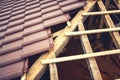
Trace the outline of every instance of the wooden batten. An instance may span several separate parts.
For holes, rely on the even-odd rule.
[[[82,13],[83,16],[87,16],[100,15],[111,14],[115,14],[120,13],[120,10],[112,10],[110,11],[105,11],[93,12]]]
[[[97,57],[103,56],[116,54],[120,54],[120,49],[115,49],[117,50],[111,50],[98,52],[91,53],[78,55],[72,56],[63,57],[50,59],[42,60],[42,62],[41,60],[42,64],[46,64],[57,63],[61,62],[70,61],[82,59],[92,58]]]
[[[90,30],[81,31],[69,32],[65,32],[65,36],[71,36],[84,35],[91,34],[100,33],[111,32],[120,31],[120,27],[115,27],[117,28],[112,28],[102,29]]]

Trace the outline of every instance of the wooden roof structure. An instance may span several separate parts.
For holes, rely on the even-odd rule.
[[[67,26],[65,28],[54,33],[54,34],[51,36],[55,38],[54,42],[54,46],[53,48],[49,50],[49,52],[42,54],[35,62],[31,67],[28,72],[25,72],[23,76],[22,75],[21,80],[39,80],[45,72],[47,68],[47,64],[49,64],[50,74],[50,76],[51,80],[57,80],[59,79],[58,74],[56,63],[68,61],[70,61],[82,59],[86,59],[88,64],[86,65],[90,68],[89,69],[91,75],[91,79],[96,80],[103,80],[102,76],[100,71],[95,57],[110,55],[116,54],[120,61],[120,56],[118,55],[120,52],[120,36],[118,31],[120,31],[119,24],[118,27],[114,24],[114,22],[111,17],[110,14],[113,14],[120,13],[120,0],[113,0],[115,4],[118,8],[118,10],[109,10],[107,9],[109,5],[111,0],[87,0],[87,4],[83,9],[78,12],[72,20],[67,22]],[[91,46],[90,41],[87,35],[90,34],[97,34],[98,39],[101,35],[100,33],[105,33],[103,32],[108,32],[110,35],[116,49],[113,49],[104,51],[94,52],[92,48],[94,46]],[[70,56],[64,57],[57,57],[63,50],[68,43],[72,37],[73,36],[79,36],[79,38],[81,42],[84,54]],[[98,29],[92,30],[86,30],[84,24],[85,20],[89,17],[92,17],[89,19],[89,23],[94,20],[93,19],[92,16],[96,16],[94,15],[101,15],[101,20],[100,18]],[[99,11],[94,12],[94,9],[95,5],[98,5]],[[105,24],[107,28],[103,28],[104,24]],[[76,28],[78,29],[76,32]],[[118,80],[117,78],[116,80]]]
[[[59,79],[58,74],[57,68],[56,65],[57,65],[56,63],[67,61],[71,61],[81,59],[87,59],[89,70],[91,75],[91,79],[96,80],[103,80],[97,63],[95,57],[110,55],[117,54],[120,60],[120,56],[118,55],[120,52],[120,36],[118,31],[120,31],[119,25],[117,28],[110,16],[110,14],[120,13],[120,0],[113,0],[118,8],[118,10],[110,10],[108,11],[107,9],[109,5],[111,0],[87,0],[87,4],[82,11],[81,9],[70,22],[66,22],[69,24],[63,29],[58,31],[53,34],[53,37],[56,37],[54,41],[54,46],[49,52],[45,53],[36,60],[36,61],[31,67],[28,72],[23,75],[21,79],[24,80],[24,79],[31,80],[39,80],[42,76],[46,70],[47,66],[47,64],[49,64],[50,74],[50,79],[53,80],[57,80]],[[92,47],[90,44],[90,42],[87,35],[90,34],[97,34],[97,37],[100,37],[101,34],[99,33],[105,33],[103,32],[107,32],[109,33],[114,44],[116,49],[112,50],[114,49],[103,51],[97,52],[93,52]],[[82,54],[73,56],[61,57],[57,58],[57,57],[61,52],[67,44],[72,36],[76,36],[80,35],[79,38],[81,42],[83,50],[85,54]],[[93,16],[95,15],[101,15],[101,18],[99,24],[99,28],[95,30],[85,30],[84,22],[89,16]],[[93,10],[96,4],[98,5],[99,11],[95,12]],[[107,28],[105,30],[103,27],[104,23],[105,24]],[[76,30],[77,27],[78,29],[78,31],[74,31]],[[91,18],[89,22],[93,20]],[[92,11],[94,12],[91,12]]]
[[[79,70],[79,68],[75,67],[75,62],[73,61],[78,61],[82,66],[82,63],[78,60],[87,60],[84,62],[88,68],[88,73],[90,77],[90,80],[111,80],[105,74],[106,72],[112,75],[112,79],[119,80],[120,78],[120,40],[120,33],[119,35],[120,27],[120,0],[1,0],[0,3],[0,41],[0,79],[12,79],[18,77],[22,75],[21,80],[40,80],[45,73],[48,68],[49,72],[50,80],[77,80],[81,79],[70,76],[64,79],[60,77],[64,75],[60,75],[65,72],[63,68],[63,71],[63,72],[59,70],[59,67],[64,68],[58,64],[60,63],[65,62],[72,62],[72,65]],[[35,57],[32,55],[40,56],[32,65],[28,71],[28,65],[30,56]],[[111,55],[114,60],[112,64],[114,63],[114,66],[105,63],[108,63],[103,58],[98,61],[98,59],[102,56],[110,59]],[[63,22],[67,22],[67,26],[63,26],[62,29],[57,30],[52,34],[52,29],[54,25],[55,30],[56,29],[60,26],[57,24],[65,24]],[[101,64],[108,67],[112,66],[110,72],[107,68],[101,69]],[[76,45],[69,46],[71,40],[71,42],[75,43],[75,39],[78,41]],[[84,70],[81,70],[81,74],[78,71],[78,76],[83,77],[82,72],[84,76]],[[69,64],[63,63],[66,64],[69,70],[67,73],[74,71],[69,69]],[[71,51],[65,52],[66,49],[71,50],[67,48],[73,49]],[[80,51],[74,51],[76,46]],[[117,65],[116,69],[113,67]],[[53,38],[54,40],[54,47],[53,44]],[[87,77],[85,80],[89,80]],[[70,14],[72,11],[73,15]],[[63,54],[62,57],[59,55]],[[71,19],[69,18],[75,16]],[[115,74],[115,78],[114,76],[113,74]],[[78,54],[73,54],[76,53]],[[112,71],[113,68],[113,73]],[[114,71],[119,71],[117,72]]]

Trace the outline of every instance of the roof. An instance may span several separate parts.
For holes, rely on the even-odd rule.
[[[8,67],[9,66],[14,63],[19,64],[19,60],[20,61],[24,61],[24,58],[47,51],[52,47],[53,47],[53,40],[51,36],[51,32],[50,27],[55,25],[58,24],[68,21],[70,18],[69,14],[65,14],[68,12],[75,9],[85,6],[86,3],[84,1],[76,0],[64,0],[66,1],[58,0],[1,0],[0,3],[0,71],[1,73],[1,69],[4,69],[5,73]],[[0,73],[0,76],[0,77],[4,74]],[[14,77],[11,78],[17,77],[14,75],[13,75]],[[13,76],[11,75],[12,76],[7,76],[9,77]],[[6,68],[2,68],[4,67],[6,67]],[[17,61],[18,63],[16,63]],[[23,67],[22,65],[21,67]]]

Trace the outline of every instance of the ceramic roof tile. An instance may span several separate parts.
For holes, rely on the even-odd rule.
[[[23,60],[9,65],[7,66],[0,67],[0,80],[9,80],[23,75],[23,71],[26,71],[28,67],[27,64],[28,64],[27,60]]]
[[[51,34],[50,27],[55,25],[58,24],[68,21],[70,18],[69,14],[65,14],[69,11],[72,10],[85,6],[85,1],[75,0],[1,0],[0,3],[0,73],[3,69],[5,71],[1,73],[0,74],[0,79],[11,79],[22,75],[23,73],[23,69],[25,60],[24,59],[30,56],[41,53],[47,51],[52,47],[53,47],[53,40],[51,36]],[[8,70],[9,67],[12,70]],[[14,68],[15,66],[15,70]]]

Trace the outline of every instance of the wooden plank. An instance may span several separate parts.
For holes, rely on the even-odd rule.
[[[21,78],[21,80],[26,80],[26,74],[25,72]]]
[[[49,67],[50,71],[50,80],[58,80],[58,75],[57,68],[56,64],[52,63],[54,64],[49,64],[50,69]],[[54,57],[53,59],[55,59]]]
[[[71,26],[71,22],[69,21],[67,21],[67,26],[70,27]]]
[[[104,11],[92,12],[82,13],[83,16],[87,16],[100,15],[111,14],[115,14],[120,13],[120,10],[112,10],[110,11]]]
[[[114,32],[110,33],[110,34],[114,43],[116,47],[116,48],[120,48],[120,36],[118,32]],[[108,28],[115,28],[115,25],[112,20],[110,16],[107,14],[108,15],[104,15],[105,19],[105,23]],[[102,1],[97,1],[100,9],[102,11],[106,11],[106,9]]]
[[[32,66],[29,70],[27,74],[27,80],[39,80],[41,77],[43,73],[44,75],[44,73],[46,69],[47,65],[45,65],[41,64],[41,60],[48,59],[53,57],[53,54],[56,54],[57,57],[68,42],[70,39],[70,37],[66,37],[65,38],[64,33],[63,33],[57,37],[54,42],[55,48],[54,46],[53,50],[48,53],[46,53],[39,57],[37,60]],[[67,27],[63,30],[71,32],[74,31],[78,23],[82,18],[83,22],[86,18],[81,15],[81,13],[90,11],[91,10],[92,10],[96,2],[97,1],[89,1],[84,10],[82,10],[75,16],[71,22],[71,27],[69,28]]]
[[[91,74],[92,79],[95,80],[102,80],[102,79],[98,66],[96,61],[95,58],[88,58],[87,61],[88,65],[87,63],[88,67],[88,68]],[[89,53],[93,53],[93,50],[92,49],[88,38],[87,35],[81,35],[80,38],[82,46],[84,53],[89,54]],[[80,31],[85,31],[84,25],[83,24],[81,20],[78,25],[79,32]]]
[[[116,54],[120,54],[120,49],[115,49],[117,50],[111,50],[99,52],[90,53],[86,54],[76,55],[72,56],[62,57],[50,59],[42,60],[42,62],[41,60],[42,64],[46,64],[57,63],[61,62],[70,61],[82,59],[90,58],[103,56]]]
[[[120,31],[120,27],[115,27],[117,28],[110,28],[102,29],[90,30],[81,31],[69,32],[65,32],[65,36],[73,36],[82,35],[93,34],[98,33],[111,32]]]
[[[54,33],[53,34],[52,36],[53,38],[58,36],[62,33],[64,33],[64,29],[60,30]]]
[[[50,80],[58,80],[58,74],[57,67],[55,63],[51,63],[53,64],[49,64],[50,74]],[[56,58],[54,54],[53,59],[55,59]]]

